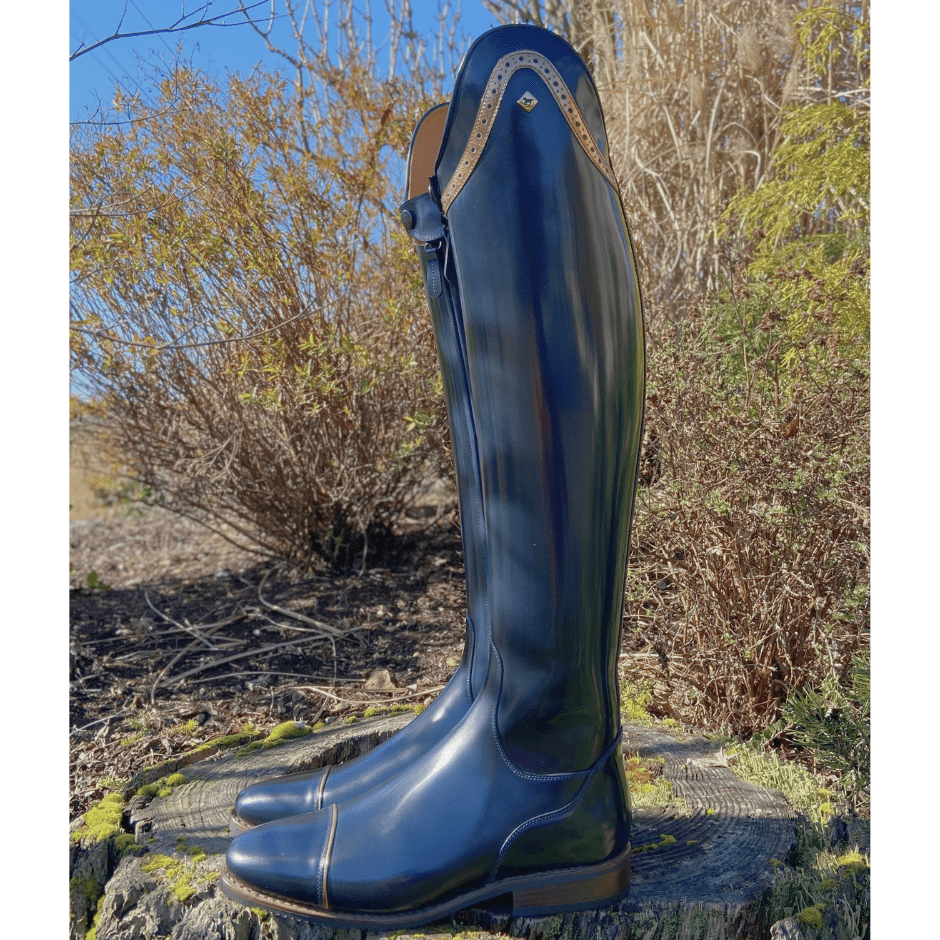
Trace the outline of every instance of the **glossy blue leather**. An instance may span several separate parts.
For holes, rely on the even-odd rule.
[[[642,318],[635,263],[618,193],[588,156],[537,70],[522,67],[510,77],[481,158],[445,213],[444,235],[427,243],[423,262],[442,359],[452,355],[451,378],[465,376],[470,435],[465,443],[478,459],[483,532],[479,547],[479,611],[487,611],[491,639],[484,685],[459,722],[441,742],[391,780],[325,810],[257,827],[232,841],[221,881],[223,891],[246,902],[295,912],[326,923],[377,929],[407,928],[507,894],[516,913],[542,914],[614,903],[628,885],[630,809],[620,747],[619,691],[616,672],[624,581],[643,418],[644,362]],[[594,145],[606,156],[606,138],[596,90],[584,64],[565,41],[537,27],[513,25],[488,32],[471,47],[457,76],[431,192],[438,197],[459,165],[495,66],[513,50],[531,50],[553,63],[579,108]],[[416,233],[437,232],[432,196],[419,198],[406,218],[426,215]],[[530,96],[539,100],[530,111],[516,104]]]
[[[311,812],[368,791],[398,774],[444,739],[464,714],[484,684],[489,656],[489,617],[486,607],[482,494],[468,379],[453,311],[459,311],[459,299],[452,284],[438,282],[437,296],[428,296],[441,369],[454,458],[461,525],[468,608],[465,648],[461,661],[444,690],[424,712],[390,739],[358,758],[336,766],[265,780],[244,788],[236,799],[231,827],[235,831],[301,813]],[[421,251],[421,262],[426,272],[427,256]]]

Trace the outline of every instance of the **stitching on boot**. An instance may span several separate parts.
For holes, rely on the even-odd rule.
[[[503,843],[491,873],[488,883],[494,881],[505,857],[515,839],[531,829],[557,821],[575,812],[583,801],[592,781],[603,768],[606,763],[619,748],[623,732],[622,727],[613,742],[605,751],[592,768],[576,794],[569,803],[557,810],[537,816],[531,818],[514,829]]]
[[[323,807],[323,798],[325,790],[326,780],[332,765],[327,765],[324,772],[318,787],[314,809],[315,812]]]
[[[492,640],[490,645],[497,662],[497,690],[491,717],[491,729],[497,750],[504,762],[514,775],[529,781],[549,783],[559,781],[570,780],[587,775],[593,772],[593,768],[582,771],[564,773],[544,774],[537,774],[524,771],[517,767],[509,757],[504,750],[499,736],[497,720],[499,700],[502,686],[503,672],[502,660]]]
[[[327,890],[327,881],[328,867],[331,860],[332,849],[336,831],[338,815],[338,807],[335,803],[331,805],[332,812],[331,827],[323,851],[318,876],[318,894],[321,900],[322,907],[326,910],[330,908]]]
[[[442,209],[445,214],[477,166],[486,145],[510,78],[519,69],[526,68],[535,72],[552,95],[580,146],[619,195],[619,188],[608,161],[598,148],[574,99],[561,76],[546,56],[531,50],[519,50],[499,61],[490,74],[470,135],[457,167],[442,196]]]

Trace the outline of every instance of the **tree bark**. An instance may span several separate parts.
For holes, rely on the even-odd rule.
[[[712,742],[629,725],[625,734],[624,752],[662,761],[662,772],[685,807],[634,808],[633,869],[630,896],[615,908],[535,919],[477,910],[463,911],[439,928],[465,935],[470,927],[480,939],[498,934],[534,940],[564,938],[609,938],[613,940],[728,940],[767,937],[770,929],[763,904],[771,878],[771,859],[785,860],[796,842],[793,812],[778,791],[763,789],[737,778]],[[265,776],[313,768],[350,759],[378,744],[412,719],[405,714],[360,721],[242,756],[233,755],[184,767],[185,782],[164,798],[130,800],[125,815],[125,827],[134,834],[141,856],[112,852],[98,916],[97,940],[135,940],[146,937],[292,940],[361,939],[361,932],[320,928],[288,917],[249,910],[223,898],[212,876],[220,870],[229,839],[228,818],[240,788]],[[101,869],[102,849],[91,846],[71,854],[72,873]],[[85,909],[73,907],[73,937],[83,937]],[[177,868],[153,870],[157,855],[172,859]]]

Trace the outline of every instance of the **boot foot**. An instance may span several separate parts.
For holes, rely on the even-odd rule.
[[[624,851],[611,859],[592,865],[501,879],[443,902],[417,910],[389,913],[379,913],[331,910],[259,889],[240,879],[224,865],[219,881],[222,892],[228,897],[243,904],[335,927],[381,931],[416,928],[449,917],[466,908],[481,907],[498,898],[509,898],[511,905],[511,916],[545,917],[555,914],[607,908],[616,904],[628,895],[631,875],[631,849],[629,843]]]

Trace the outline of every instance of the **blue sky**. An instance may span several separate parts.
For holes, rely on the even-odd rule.
[[[116,80],[130,92],[136,89],[141,60],[173,62],[179,44],[196,65],[210,73],[247,72],[259,62],[274,68],[283,65],[283,60],[269,52],[260,38],[247,25],[229,28],[203,27],[169,35],[117,39],[69,62],[69,121],[93,118],[99,99],[107,106],[111,101]],[[180,16],[182,10],[196,11],[205,0],[71,0],[69,7],[69,53],[74,52],[82,42],[89,45],[114,33],[127,5],[121,32],[143,30],[170,25]],[[451,0],[451,8],[461,8],[458,32],[472,39],[498,22],[484,9],[482,0]],[[438,4],[432,0],[412,0],[413,20],[417,30],[433,35]],[[378,45],[386,34],[388,19],[383,0],[372,0],[374,42]],[[209,11],[221,13],[237,6],[237,0],[215,0]],[[291,48],[291,39],[287,35],[284,46]],[[281,0],[276,1],[276,10],[282,11]],[[258,12],[265,13],[266,3]]]

